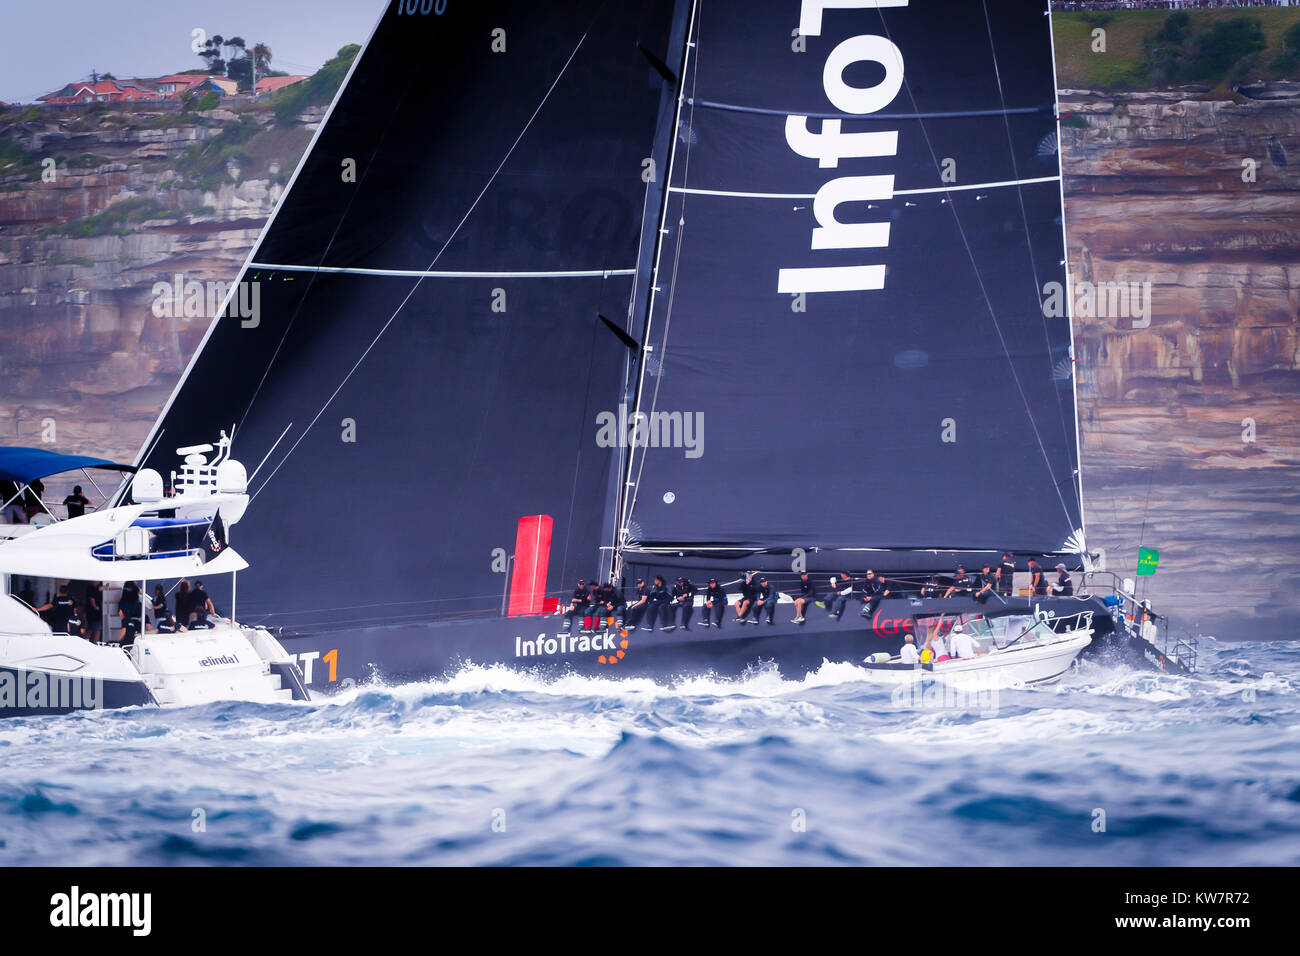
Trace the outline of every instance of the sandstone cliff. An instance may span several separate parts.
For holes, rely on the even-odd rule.
[[[1132,318],[1075,318],[1086,498],[1091,543],[1108,548],[1111,566],[1133,570],[1139,541],[1161,551],[1160,569],[1146,586],[1164,607],[1181,608],[1180,627],[1246,637],[1265,634],[1294,636],[1295,627],[1283,617],[1300,609],[1298,478],[1300,474],[1300,431],[1296,424],[1300,377],[1300,101],[1206,102],[1169,94],[1099,95],[1066,91],[1061,106],[1074,120],[1063,127],[1067,235],[1075,280],[1151,283],[1150,326],[1136,329]],[[1213,610],[1224,593],[1231,615]]]

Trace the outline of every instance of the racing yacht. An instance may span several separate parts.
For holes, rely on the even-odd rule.
[[[42,521],[0,526],[0,567],[5,586],[0,598],[0,717],[29,716],[145,705],[191,705],[220,700],[283,701],[309,698],[298,665],[267,629],[240,625],[234,618],[233,577],[249,565],[227,542],[228,528],[243,517],[248,499],[243,465],[229,457],[229,439],[223,433],[211,461],[212,444],[179,449],[185,464],[171,475],[175,496],[165,496],[162,476],[150,468],[134,473],[134,502],[58,521],[46,510]],[[145,615],[149,583],[199,576],[231,575],[231,615],[208,618],[205,626],[160,633]],[[66,613],[49,623],[33,608],[34,586],[44,585],[74,595],[84,582],[104,582],[104,606],[116,608],[124,584],[139,581],[140,617],[127,622],[105,612],[103,622],[104,643],[93,643],[81,635],[81,619]],[[41,449],[0,448],[0,477],[24,490],[40,479],[75,467],[131,469],[100,459],[58,455]]]
[[[1046,1],[556,0],[417,5],[373,0],[379,17],[281,199],[135,460],[159,468],[170,446],[227,429],[254,468],[243,548],[264,569],[239,595],[248,620],[272,628],[317,691],[356,681],[435,679],[468,663],[674,678],[702,671],[731,676],[768,662],[796,679],[821,665],[895,652],[919,614],[984,612],[972,599],[923,597],[920,582],[1012,556],[1017,580],[1007,615],[1093,613],[1091,653],[1110,650],[1157,667],[1185,668],[1190,654],[1148,638],[1153,619],[1088,538],[1080,469],[1077,380],[1091,369],[1073,345],[1066,245],[1051,23]],[[638,579],[716,578],[732,592],[746,568],[768,576],[786,610],[805,570],[820,588],[839,572],[884,576],[892,591],[872,615],[781,614],[770,624],[625,629],[615,618],[570,635],[559,616],[577,581],[611,583],[631,599]],[[1030,595],[1023,585],[1031,560],[1075,574],[1074,596]],[[510,35],[508,54],[471,41],[499,28]],[[1028,640],[997,659],[1027,661]],[[440,90],[436,121],[421,90]],[[253,287],[259,314],[242,314]]]

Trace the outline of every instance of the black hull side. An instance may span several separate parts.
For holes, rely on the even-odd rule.
[[[884,601],[870,620],[859,615],[860,604],[851,604],[840,621],[816,607],[803,625],[790,623],[792,608],[782,604],[775,624],[737,624],[729,610],[721,628],[703,628],[698,610],[688,630],[634,630],[624,637],[612,628],[587,635],[583,645],[576,623],[573,636],[561,639],[563,618],[557,615],[418,624],[279,636],[284,649],[297,657],[310,691],[326,691],[375,678],[396,683],[447,677],[468,663],[550,672],[648,677],[665,682],[687,675],[708,673],[725,677],[741,677],[749,668],[772,663],[786,679],[801,679],[827,661],[857,663],[875,652],[896,653],[919,613],[993,613],[995,608],[961,599],[916,602],[900,599]],[[996,613],[1051,613],[1060,618],[1086,611],[1094,611],[1095,645],[1110,643],[1113,621],[1100,598],[1014,598],[997,608]]]
[[[72,676],[55,672],[0,666],[0,718],[59,715],[88,710],[102,710],[156,704],[155,699],[143,681],[111,680]],[[22,692],[9,697],[8,689],[22,686]],[[40,690],[33,686],[33,677]]]

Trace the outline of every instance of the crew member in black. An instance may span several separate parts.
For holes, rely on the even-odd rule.
[[[614,619],[615,626],[621,627],[624,621],[625,608],[621,596],[620,590],[611,582],[606,582],[600,586],[598,596],[598,605],[597,612],[601,617]]]
[[[209,628],[214,626],[208,619],[208,614],[215,614],[215,609],[204,588],[202,580],[196,580],[195,584],[190,596],[191,600],[191,618],[190,629]]]
[[[1058,563],[1055,569],[1059,572],[1057,584],[1050,589],[1052,594],[1058,596],[1072,596],[1074,591],[1072,580],[1063,563]]]
[[[1014,576],[1016,565],[1010,554],[1003,552],[997,575],[997,584],[996,589],[998,594],[1004,597],[1012,596]]]
[[[758,596],[759,587],[756,578],[756,571],[747,571],[744,575],[744,580],[741,585],[741,594],[736,606],[736,623],[744,623]]]
[[[1027,561],[1030,576],[1030,591],[1033,596],[1045,596],[1047,592],[1047,586],[1046,577],[1043,571],[1039,566],[1036,560],[1032,558]]]
[[[156,626],[158,633],[174,633],[183,632],[187,629],[178,623],[173,615],[170,611],[165,611],[163,617],[158,621]]]
[[[848,601],[853,595],[857,586],[849,572],[842,572],[839,576],[831,580],[831,586],[834,597],[831,603],[829,614],[832,618],[839,619],[844,611]]]
[[[661,575],[656,575],[653,580],[653,584],[649,592],[648,599],[649,607],[647,629],[653,630],[657,619],[661,621],[669,619],[673,612],[670,606],[671,598],[664,579]],[[672,626],[661,626],[662,631],[672,630]]]
[[[991,565],[984,565],[981,572],[976,575],[973,585],[975,590],[974,597],[975,601],[982,604],[989,600],[997,584],[997,575],[991,571]]]
[[[153,619],[156,624],[162,620],[166,616],[167,610],[167,599],[162,585],[156,585],[153,597],[152,604]]]
[[[921,590],[921,598],[933,598],[939,596],[939,586],[937,576],[932,574],[926,580],[922,585]]]
[[[800,574],[799,592],[794,600],[796,615],[791,623],[805,623],[805,612],[816,603],[818,596],[816,584],[811,579],[807,571]]]
[[[71,636],[84,637],[82,620],[75,601],[74,601],[70,612],[65,624],[64,631]]]
[[[100,642],[102,623],[102,582],[94,581],[89,583],[85,595],[85,627],[88,640],[96,644]]]
[[[69,519],[83,516],[85,513],[85,509],[91,505],[91,501],[83,495],[81,485],[74,486],[73,493],[65,498],[63,503],[67,510],[67,516]]]
[[[626,608],[625,620],[628,631],[635,630],[644,615],[648,607],[649,588],[644,578],[638,578],[635,587],[635,600]]]
[[[779,590],[764,576],[760,576],[757,580],[758,589],[755,604],[755,614],[753,622],[756,626],[766,617],[768,625],[774,625],[774,617],[779,601]]]
[[[952,584],[943,595],[946,598],[951,597],[955,594],[960,596],[970,593],[971,587],[971,580],[964,567],[959,565],[954,574]]]
[[[584,616],[588,602],[588,591],[585,579],[579,579],[570,599],[569,605],[564,614],[565,621],[562,629],[566,632],[571,631],[572,621],[575,616]]]
[[[672,590],[672,601],[669,612],[670,626],[675,627],[679,619],[683,630],[690,630],[689,623],[693,615],[694,607],[694,601],[697,590],[694,584],[684,576],[679,576]]]
[[[890,594],[890,590],[886,587],[883,579],[875,574],[874,570],[868,569],[864,579],[861,583],[861,591],[864,603],[861,615],[869,618],[873,616],[882,600]]]
[[[703,611],[702,615],[704,627],[714,626],[720,628],[723,615],[727,606],[727,598],[725,590],[720,586],[716,578],[710,578],[704,593]]]
[[[118,604],[118,615],[122,622],[120,645],[124,647],[132,645],[139,630],[141,613],[141,608],[139,600],[139,588],[129,581],[123,588]]]
[[[35,609],[38,613],[49,612],[48,622],[53,633],[66,633],[67,621],[74,613],[75,605],[69,594],[67,585],[63,584],[58,586],[57,595],[53,600]]]

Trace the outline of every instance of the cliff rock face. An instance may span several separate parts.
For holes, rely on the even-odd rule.
[[[1070,265],[1075,281],[1150,283],[1149,327],[1131,317],[1075,317],[1085,496],[1090,543],[1107,549],[1110,567],[1132,573],[1139,543],[1161,551],[1159,571],[1144,583],[1157,606],[1175,612],[1177,629],[1239,637],[1296,635],[1286,616],[1300,609],[1300,523],[1296,522],[1300,467],[1300,182],[1300,101],[1210,102],[1182,99],[1178,94],[1095,95],[1063,92],[1061,110],[1074,116],[1061,127]]]
[[[286,131],[272,125],[268,110],[242,113],[249,132],[227,159],[195,155],[238,117],[227,111],[191,114],[137,108],[130,110],[46,110],[27,123],[0,116],[0,137],[26,153],[22,169],[0,172],[0,442],[40,444],[53,421],[55,448],[131,460],[210,322],[212,314],[160,318],[154,314],[154,284],[176,279],[231,282],[284,189],[285,184],[311,134],[305,123]]]

